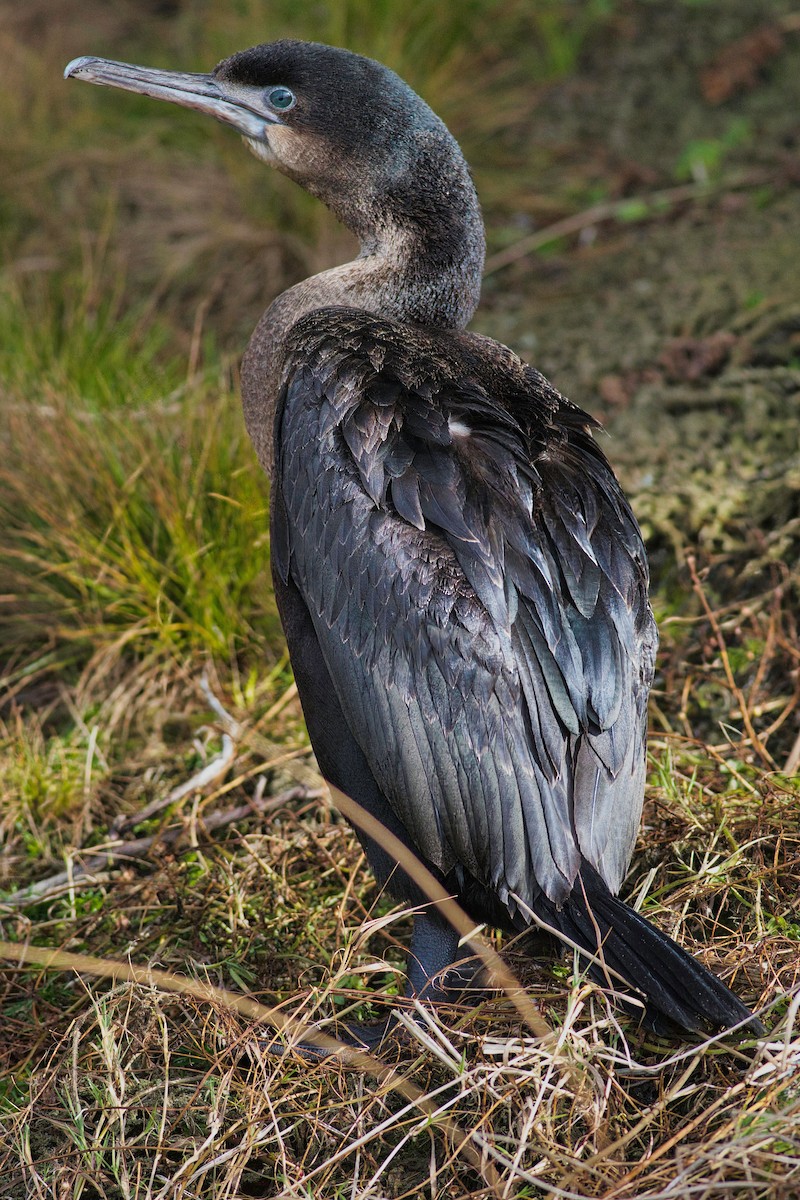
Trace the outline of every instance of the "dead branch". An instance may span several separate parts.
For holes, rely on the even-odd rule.
[[[83,861],[75,863],[71,870],[63,871],[17,891],[0,902],[4,905],[20,907],[39,902],[74,886],[80,880],[88,886],[95,882],[89,877],[96,871],[140,859],[155,845],[172,846],[186,830],[182,822],[165,828],[152,835],[121,842],[109,842],[105,848],[93,847],[93,853]],[[255,815],[262,816],[295,800],[309,800],[321,798],[326,794],[322,791],[296,787],[265,799],[254,797],[247,803],[234,808],[211,813],[203,819],[203,826],[208,833]]]

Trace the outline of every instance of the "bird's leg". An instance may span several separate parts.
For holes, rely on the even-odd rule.
[[[459,933],[434,911],[426,909],[416,915],[411,939],[406,996],[437,1002],[451,1000],[461,991],[472,983],[481,966],[467,954],[462,954],[459,962]]]
[[[467,988],[471,986],[480,970],[480,963],[469,955],[469,950],[459,958],[459,933],[433,909],[426,908],[415,915],[407,969],[406,997],[435,1003],[453,1001]],[[375,1050],[393,1033],[401,1029],[396,1013],[392,1012],[386,1019],[375,1024],[340,1023],[336,1030],[336,1037],[345,1044]],[[299,1048],[303,1052],[314,1049],[303,1046]]]
[[[459,933],[434,911],[424,909],[415,916],[408,963],[406,998],[423,1000],[435,1003],[454,1001],[462,991],[471,986],[480,970],[480,962],[464,954],[459,961]],[[393,1033],[401,1029],[395,1012],[381,1021],[370,1025],[351,1022],[339,1022],[333,1032],[339,1042],[357,1049],[376,1050]],[[304,1042],[293,1046],[294,1052],[308,1058],[320,1059],[333,1052]]]

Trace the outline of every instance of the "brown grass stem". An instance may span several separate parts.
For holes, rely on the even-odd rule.
[[[68,971],[152,987],[188,996],[234,1011],[250,1021],[263,1023],[296,1042],[304,1042],[337,1057],[343,1066],[373,1075],[384,1089],[396,1092],[427,1117],[433,1117],[435,1110],[427,1094],[415,1083],[371,1054],[342,1043],[319,1029],[245,995],[156,968],[68,952],[52,948],[31,946],[0,941],[0,957],[22,964],[35,964],[46,970]],[[437,1123],[473,1169],[477,1171],[494,1194],[499,1196],[499,1177],[494,1167],[472,1144],[471,1136],[446,1115],[436,1114]],[[349,1143],[345,1152],[355,1149],[355,1144]]]

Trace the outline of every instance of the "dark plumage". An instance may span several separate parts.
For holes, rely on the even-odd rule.
[[[242,131],[253,151],[318,196],[361,238],[362,254],[352,263],[307,280],[276,299],[259,323],[243,363],[243,400],[248,429],[272,484],[272,554],[276,593],[311,739],[323,774],[400,838],[476,920],[518,932],[540,921],[597,955],[644,997],[648,1022],[658,1029],[728,1026],[755,1018],[724,985],[616,897],[633,852],[644,790],[646,707],[656,645],[645,554],[636,521],[591,431],[596,423],[505,347],[464,330],[478,301],[484,244],[479,207],[463,155],[439,119],[397,76],[373,61],[322,45],[284,41],[253,48],[222,62],[211,76],[182,76],[93,59],[75,60],[66,73],[154,95],[210,113]],[[408,990],[434,998],[446,994],[440,975],[458,958],[456,932],[429,906],[414,922]],[[376,877],[401,899],[423,905],[427,898],[378,844],[361,837]]]

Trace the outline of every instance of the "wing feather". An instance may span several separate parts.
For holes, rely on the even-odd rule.
[[[644,719],[656,638],[646,595],[647,573],[639,531],[606,461],[586,430],[590,420],[552,391],[535,372],[508,365],[461,374],[433,348],[426,359],[388,323],[343,309],[304,318],[300,348],[288,355],[277,441],[278,461],[273,517],[277,570],[291,574],[308,608],[343,711],[378,783],[424,858],[446,871],[456,867],[499,894],[512,911],[517,896],[530,906],[542,890],[558,904],[569,892],[584,855],[616,890],[628,863],[640,817],[644,772]]]

